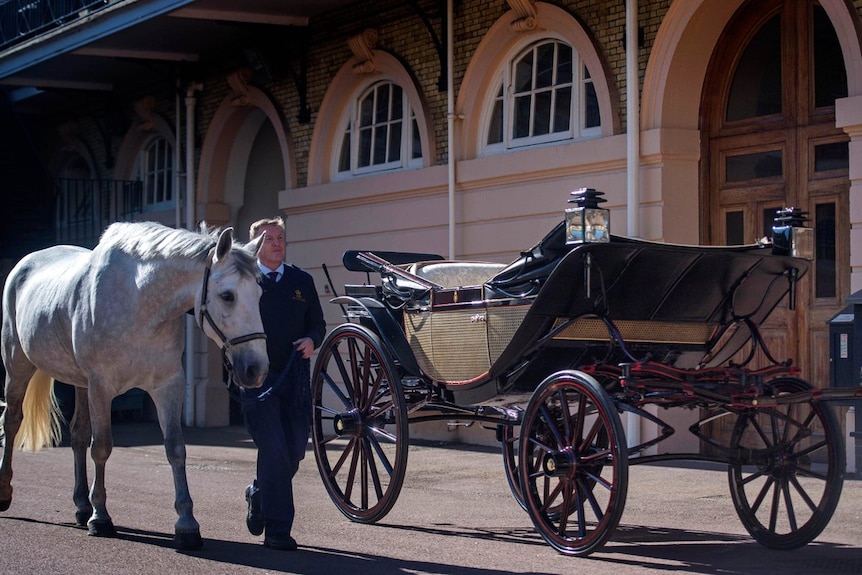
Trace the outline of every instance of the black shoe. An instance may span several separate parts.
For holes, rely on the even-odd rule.
[[[245,495],[248,505],[246,521],[248,530],[251,534],[256,536],[262,534],[264,530],[265,524],[261,508],[260,498],[260,494],[259,490],[255,490],[252,485],[248,485],[245,491]]]
[[[297,543],[290,535],[278,536],[273,535],[265,537],[264,542],[264,546],[275,550],[288,551],[295,551],[298,547]]]

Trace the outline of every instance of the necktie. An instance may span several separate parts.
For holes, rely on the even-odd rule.
[[[268,277],[274,282],[276,282],[278,277],[278,272],[274,271],[268,273]]]

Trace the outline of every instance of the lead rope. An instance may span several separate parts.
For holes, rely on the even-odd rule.
[[[272,386],[262,391],[256,395],[251,394],[249,389],[245,394],[240,394],[240,386],[235,383],[233,379],[233,369],[224,352],[222,352],[222,356],[226,375],[226,384],[230,398],[243,405],[251,404],[257,402],[265,400],[273,391],[283,385],[294,366],[295,360],[299,352],[295,347],[291,353],[285,366]],[[298,362],[296,367],[300,368],[305,364]]]

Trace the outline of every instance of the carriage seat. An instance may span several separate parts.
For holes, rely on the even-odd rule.
[[[464,286],[478,286],[482,285],[504,268],[506,264],[483,262],[455,261],[430,261],[411,264],[407,269],[408,272],[446,288],[454,288]]]

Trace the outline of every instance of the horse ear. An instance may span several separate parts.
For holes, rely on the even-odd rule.
[[[216,262],[227,256],[232,247],[233,241],[233,227],[228,227],[221,231],[218,240],[216,248],[215,257]]]
[[[246,244],[245,245],[245,249],[252,253],[253,255],[257,256],[264,243],[266,233],[264,232]]]

